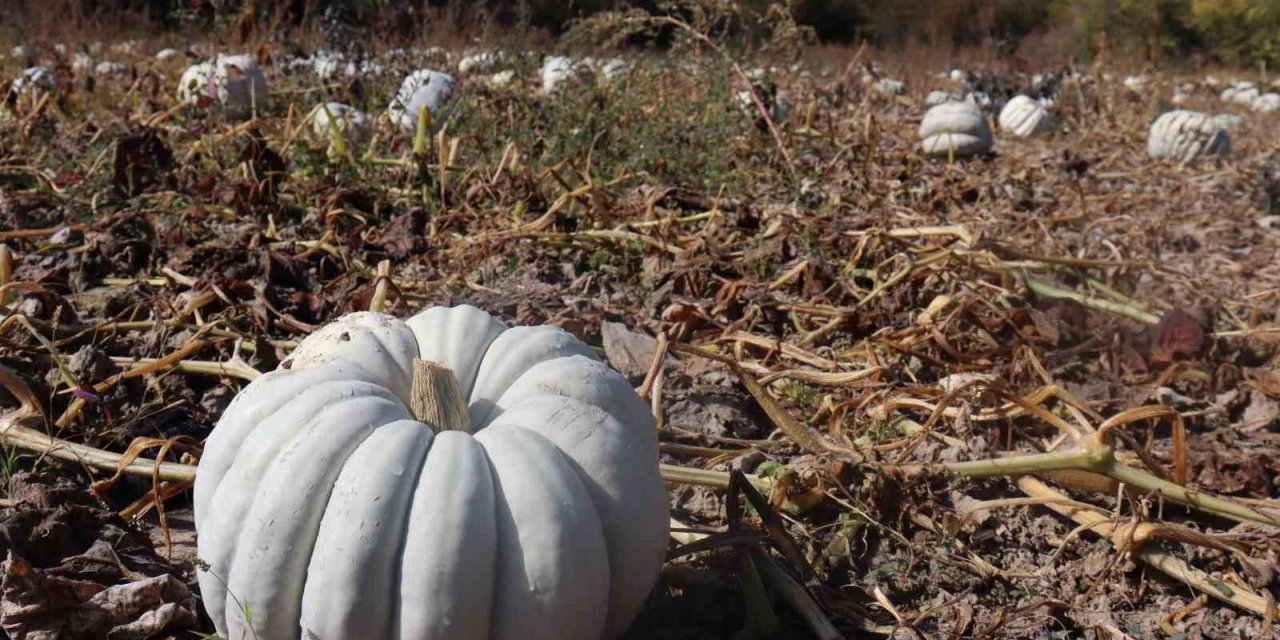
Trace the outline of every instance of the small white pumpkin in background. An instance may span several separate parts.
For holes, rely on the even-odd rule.
[[[219,55],[214,60],[191,65],[179,79],[178,97],[181,102],[195,104],[204,96],[237,117],[246,117],[257,111],[265,110],[268,103],[268,90],[265,76],[254,57],[246,54],[234,55]]]
[[[274,639],[415,638],[474,640],[597,640],[618,637],[636,615],[656,579],[665,554],[668,531],[667,495],[659,473],[656,426],[649,409],[621,375],[597,361],[592,349],[564,331],[550,327],[509,327],[474,307],[429,308],[405,322],[378,312],[347,314],[304,339],[282,367],[255,380],[237,395],[208,439],[197,472],[194,497],[199,557],[208,564],[198,575],[206,609],[221,637]],[[252,604],[252,631],[241,604]]]
[[[1142,91],[1145,87],[1147,83],[1146,77],[1141,75],[1131,75],[1125,77],[1122,82],[1123,86],[1124,86],[1131,91],[1138,92]]]
[[[1251,82],[1237,82],[1232,86],[1224,90],[1220,95],[1222,101],[1248,106],[1260,95],[1260,91]]]
[[[361,142],[369,139],[371,132],[371,121],[365,113],[360,110],[345,104],[333,102],[315,106],[311,114],[313,129],[316,136],[325,140],[331,140],[335,126],[341,132],[345,140],[349,142]]]
[[[160,61],[167,61],[178,56],[179,52],[177,50],[170,48],[163,48],[155,54],[155,58]]]
[[[766,109],[770,119],[777,125],[782,124],[790,115],[790,103],[780,93],[776,84],[769,80],[764,79],[765,75],[761,74],[752,78],[753,83],[750,89],[742,89],[735,94],[737,103],[743,111],[754,119],[760,116],[760,108],[756,102],[757,97]]]
[[[482,73],[492,70],[500,62],[501,56],[498,52],[488,51],[484,51],[466,55],[461,58],[458,64],[458,72],[462,75],[466,75],[474,73]]]
[[[569,78],[574,69],[573,61],[567,56],[548,56],[544,61],[540,71],[541,89],[544,94],[551,94],[565,80]]]
[[[1237,114],[1220,113],[1213,116],[1213,121],[1217,123],[1225,129],[1229,129],[1237,127],[1243,123],[1243,117]]]
[[[1252,111],[1263,113],[1268,113],[1280,111],[1280,94],[1272,92],[1268,92],[1260,95],[1251,102],[1250,107]]]
[[[951,102],[932,107],[926,112],[919,129],[922,152],[928,155],[962,157],[987,152],[992,148],[992,136],[986,116],[977,106],[967,102]]]
[[[26,68],[11,84],[6,99],[6,104],[13,107],[32,108],[42,99],[44,95],[56,92],[56,76],[44,68],[39,66]]]
[[[1174,87],[1170,102],[1175,105],[1181,105],[1186,103],[1191,97],[1194,90],[1194,86],[1188,85],[1184,85],[1180,86]]]
[[[349,77],[379,78],[386,74],[386,68],[383,64],[370,60],[366,60],[361,62],[352,61],[347,63],[345,67],[345,74]]]
[[[1052,119],[1044,107],[1036,101],[1025,95],[1018,95],[1011,99],[1000,112],[998,122],[1000,129],[1007,131],[1019,137],[1028,137],[1047,131],[1052,125]]]
[[[316,53],[312,58],[311,68],[318,78],[325,80],[334,78],[346,65],[345,57],[340,53],[325,51],[322,50]]]
[[[129,74],[129,68],[126,64],[111,61],[101,61],[94,68],[95,74],[102,76],[124,76]]]
[[[596,66],[598,73],[606,80],[612,80],[620,76],[626,72],[628,68],[626,61],[617,57],[604,60],[599,62]]]
[[[927,95],[925,103],[928,108],[949,102],[957,102],[962,100],[961,95],[946,91],[936,90],[931,92]]]
[[[485,83],[494,88],[500,88],[509,86],[514,82],[516,75],[514,70],[506,70],[501,72],[495,73],[484,77]]]
[[[441,117],[443,109],[452,98],[457,89],[457,82],[451,75],[427,69],[421,69],[407,76],[388,108],[388,113],[393,121],[406,132],[412,132],[416,130],[420,112],[423,108],[427,108],[433,122]]]
[[[134,40],[128,40],[111,45],[110,50],[111,52],[124,55],[135,53],[140,47],[139,41]]]
[[[202,97],[212,100],[216,98],[216,93],[211,94],[210,87],[215,76],[213,62],[201,62],[190,66],[180,76],[177,93],[178,101],[185,104],[196,104]]]
[[[77,74],[86,73],[94,69],[94,61],[92,57],[86,53],[78,52],[72,56],[70,65],[73,72]]]
[[[1175,110],[1160,115],[1151,125],[1148,140],[1148,152],[1152,158],[1170,158],[1182,163],[1187,163],[1208,155],[1225,154],[1230,150],[1230,139],[1223,127],[1214,119],[1202,113],[1185,110]]]
[[[895,96],[905,94],[906,90],[906,84],[902,81],[888,78],[884,78],[877,81],[874,86],[877,92],[882,94]]]

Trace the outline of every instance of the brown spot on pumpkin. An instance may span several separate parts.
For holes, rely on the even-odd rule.
[[[290,370],[292,367],[293,360],[286,360],[281,364],[281,368],[286,370]]]
[[[340,340],[346,342],[351,340],[351,337],[349,332],[344,332],[339,335]]]

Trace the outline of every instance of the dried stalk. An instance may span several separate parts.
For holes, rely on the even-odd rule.
[[[1086,528],[1108,537],[1118,549],[1129,550],[1139,559],[1177,580],[1213,597],[1250,612],[1273,619],[1280,612],[1274,602],[1242,585],[1238,584],[1228,587],[1224,582],[1188,565],[1183,561],[1156,547],[1142,544],[1149,538],[1136,535],[1137,529],[1131,526],[1119,526],[1111,516],[1092,509],[1085,509],[1061,503],[1071,501],[1066,497],[1035,478],[1023,477],[1018,479],[1017,484],[1027,495],[1046,500],[1043,505],[1070,518]]]

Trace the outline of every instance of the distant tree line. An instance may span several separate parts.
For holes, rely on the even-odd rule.
[[[811,27],[821,42],[867,43],[885,47],[963,48],[989,45],[1004,54],[1026,49],[1049,50],[1055,55],[1071,54],[1081,61],[1118,55],[1155,64],[1167,59],[1201,58],[1208,61],[1239,64],[1280,64],[1280,0],[737,0],[742,9],[763,13],[771,4],[784,3],[799,24]],[[29,13],[50,13],[50,5],[62,1],[84,16],[116,15],[125,12],[166,24],[225,21],[250,11],[296,26],[324,21],[342,21],[352,28],[394,25],[403,31],[423,30],[428,20],[478,21],[510,27],[526,26],[556,32],[572,20],[603,11],[633,8],[660,10],[667,0],[331,0],[10,0]],[[711,4],[732,0],[683,0]]]

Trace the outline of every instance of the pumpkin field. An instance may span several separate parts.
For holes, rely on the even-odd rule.
[[[11,640],[130,638],[358,639],[1209,639],[1280,638],[1280,82],[1264,68],[1027,61],[976,52],[955,61],[868,46],[820,46],[781,11],[748,28],[721,3],[700,2],[675,12],[604,12],[573,23],[558,37],[411,39],[292,30],[244,21],[205,33],[83,34],[74,43],[34,35],[0,45],[0,629]]]

